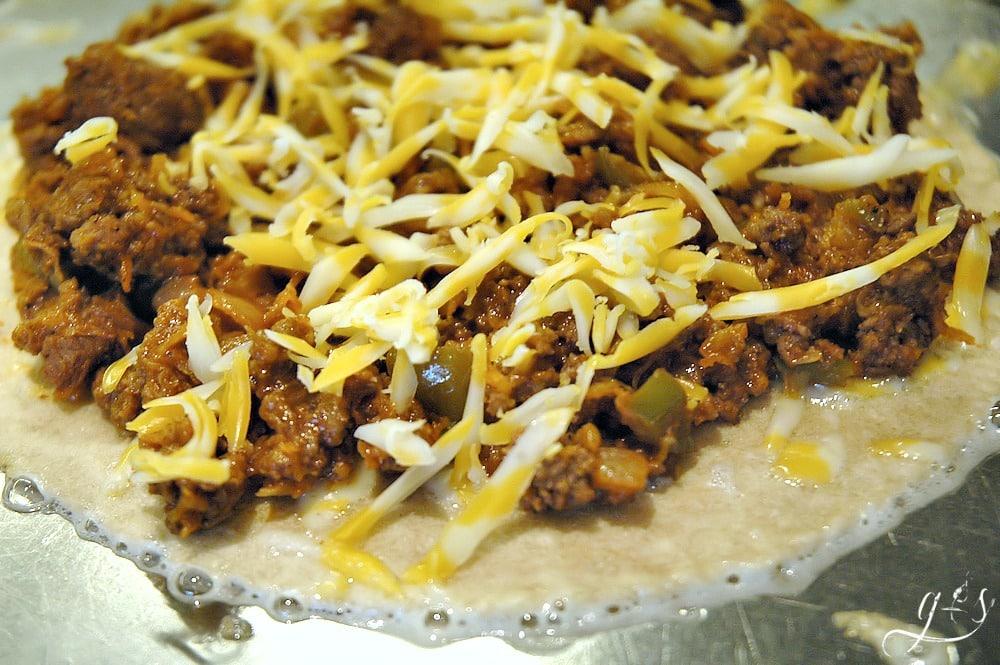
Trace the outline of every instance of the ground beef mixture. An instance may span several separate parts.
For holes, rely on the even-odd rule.
[[[298,497],[322,479],[344,479],[361,463],[392,475],[402,470],[389,455],[351,437],[357,426],[397,415],[387,395],[391,357],[348,379],[341,395],[307,392],[286,353],[260,332],[267,327],[310,339],[308,318],[284,315],[302,311],[296,295],[304,275],[247,264],[222,246],[230,203],[213,187],[198,192],[166,171],[166,160],[199,129],[221,91],[189,87],[181,74],[126,56],[111,42],[96,44],[68,62],[65,83],[22,102],[13,113],[15,134],[27,163],[22,186],[7,204],[7,220],[22,235],[11,256],[22,321],[13,334],[16,345],[41,357],[41,375],[64,400],[95,398],[111,420],[123,427],[148,401],[196,386],[185,350],[186,297],[213,295],[212,321],[224,351],[251,341],[252,420],[246,446],[229,452],[232,478],[221,488],[184,480],[151,486],[164,499],[168,527],[184,536],[219,523],[250,497]],[[676,472],[691,427],[715,421],[736,422],[749,400],[764,393],[781,368],[808,368],[813,378],[901,375],[911,372],[932,340],[944,332],[942,311],[965,230],[982,220],[966,210],[955,233],[940,245],[867,287],[815,308],[733,324],[704,317],[668,347],[617,370],[599,372],[557,455],[545,461],[521,502],[528,511],[559,511],[631,499],[653,478]],[[720,197],[755,251],[716,242],[707,223],[697,240],[704,249],[717,246],[722,258],[751,266],[764,284],[773,288],[833,274],[888,254],[914,235],[915,178],[900,178],[888,189],[873,187],[833,194],[769,183],[724,191]],[[800,105],[833,118],[857,98],[879,63],[885,63],[891,119],[899,132],[921,114],[912,54],[839,37],[779,0],[758,11],[737,62],[780,50],[809,77],[798,93]],[[618,112],[604,130],[581,117],[559,127],[576,173],[555,178],[532,168],[511,189],[525,207],[529,193],[550,208],[568,200],[602,201],[618,192],[623,201],[653,181],[636,163],[630,118]],[[487,422],[541,390],[572,380],[581,361],[573,318],[566,313],[543,320],[528,344],[535,353],[531,366],[512,369],[490,366],[487,379]],[[349,4],[325,14],[323,30],[343,36],[362,20],[370,25],[368,54],[396,61],[438,59],[445,40],[438,22],[398,5]],[[505,264],[490,273],[469,304],[459,297],[442,308],[440,362],[447,371],[459,372],[472,336],[502,328],[528,278]],[[663,369],[706,391],[669,424],[652,433],[630,409],[640,386]],[[112,115],[120,127],[118,142],[72,166],[52,154],[56,140],[88,118]],[[418,399],[401,418],[427,421],[418,433],[433,443],[455,420],[453,393],[418,392]],[[209,5],[187,2],[126,24],[117,41],[132,44],[209,12]],[[450,169],[416,158],[397,176],[400,194],[460,191],[461,184]],[[234,35],[217,35],[204,42],[205,53],[237,67],[252,63],[252,44]],[[141,438],[141,446],[169,452],[190,438],[191,426],[184,419]],[[137,360],[109,395],[99,390],[103,368],[140,342]],[[703,22],[742,19],[739,2],[686,4],[692,16]],[[674,44],[652,33],[643,35],[662,57],[690,72],[692,66]],[[609,60],[598,56],[584,64],[593,73],[605,71],[643,85],[641,73],[614,71]],[[679,131],[695,166],[706,158],[699,134]],[[700,297],[712,305],[734,293],[722,285],[705,283]],[[480,457],[489,474],[499,465],[506,449],[484,446]],[[889,30],[919,53],[921,43],[909,24]],[[702,222],[707,221],[690,196],[678,187],[674,192]],[[583,0],[568,3],[588,17],[603,2]],[[994,237],[993,277],[1000,271],[1000,247]],[[444,275],[432,270],[423,277],[429,288]],[[933,210],[952,204],[944,194],[937,194]],[[614,219],[597,215],[591,223],[606,228]],[[665,302],[649,319],[673,314]]]

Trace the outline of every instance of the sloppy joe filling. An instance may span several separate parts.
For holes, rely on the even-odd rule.
[[[183,537],[219,524],[245,504],[268,497],[299,497],[314,487],[348,479],[362,464],[384,475],[387,488],[331,537],[328,558],[334,568],[362,561],[385,587],[395,579],[355,548],[383,514],[437,474],[445,473],[464,506],[407,581],[437,580],[461,565],[485,534],[516,507],[541,513],[629,501],[660,478],[681,473],[691,429],[712,422],[737,422],[747,403],[783,378],[786,385],[909,375],[939,335],[980,342],[983,287],[1000,272],[997,224],[962,206],[951,190],[959,172],[950,146],[906,133],[921,111],[914,65],[922,44],[909,23],[870,33],[829,31],[780,0],[748,12],[725,0],[538,3],[409,2],[283,3],[276,0],[238,0],[222,8],[196,2],[155,9],[68,62],[66,80],[14,109],[14,130],[26,163],[23,183],[7,204],[7,220],[21,235],[11,257],[21,317],[14,343],[40,357],[42,377],[62,400],[96,400],[111,420],[136,436],[126,462],[133,479],[163,497],[166,524]]]

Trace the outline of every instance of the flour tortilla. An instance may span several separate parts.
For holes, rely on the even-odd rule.
[[[181,541],[164,528],[161,501],[136,484],[119,496],[109,495],[113,467],[128,442],[92,404],[74,408],[55,402],[33,377],[36,359],[12,346],[9,334],[18,321],[7,258],[16,233],[0,225],[0,403],[7,406],[0,428],[0,468],[10,476],[29,475],[79,521],[90,517],[110,535],[108,543],[126,542],[130,555],[165,575],[175,592],[177,572],[192,567],[209,573],[215,584],[202,598],[269,605],[284,595],[298,599],[302,611],[380,628],[417,639],[428,632],[423,620],[428,608],[451,607],[463,618],[443,628],[450,636],[517,631],[522,614],[559,606],[568,619],[556,624],[520,624],[521,629],[571,632],[650,618],[673,607],[720,602],[765,591],[797,591],[837,556],[875,537],[902,518],[901,503],[910,511],[954,487],[984,456],[1000,448],[994,427],[978,428],[1000,393],[1000,294],[988,293],[989,344],[976,348],[943,343],[937,350],[948,360],[925,381],[896,382],[889,394],[868,398],[833,396],[823,405],[810,404],[795,437],[816,440],[833,433],[842,439],[846,455],[843,471],[830,483],[817,488],[795,486],[775,478],[762,438],[773,407],[768,398],[752,403],[740,425],[702,428],[693,465],[675,482],[640,498],[630,505],[571,516],[518,515],[484,542],[474,557],[441,587],[413,589],[405,599],[389,599],[359,584],[331,596],[324,584],[331,576],[319,559],[321,539],[342,518],[332,513],[273,513],[253,508],[221,527]],[[365,545],[400,573],[429,549],[447,517],[429,494],[421,494],[390,516]],[[940,114],[930,113],[922,131],[946,135],[959,148],[968,173],[959,193],[968,206],[989,213],[1000,203],[1000,177],[994,157]],[[867,447],[872,440],[898,437],[919,438],[940,444],[953,464],[950,474],[926,461],[876,456]],[[157,565],[144,552],[163,555]]]

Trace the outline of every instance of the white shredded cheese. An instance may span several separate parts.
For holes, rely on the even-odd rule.
[[[409,421],[394,419],[385,419],[358,427],[354,432],[354,437],[390,454],[398,464],[406,467],[432,464],[435,459],[429,443],[415,433],[427,423],[423,420]]]
[[[75,164],[102,150],[117,140],[118,130],[118,125],[115,119],[110,117],[95,117],[86,121],[76,129],[68,132],[57,142],[53,150],[55,154],[62,154],[71,164]]]

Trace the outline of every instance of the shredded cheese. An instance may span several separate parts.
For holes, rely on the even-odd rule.
[[[359,425],[353,437],[390,455],[407,470],[380,494],[351,513],[322,545],[338,589],[356,580],[393,595],[403,592],[399,576],[361,546],[371,530],[390,510],[450,465],[449,486],[466,503],[424,558],[401,582],[436,582],[449,576],[512,511],[545,456],[552,453],[585,399],[593,374],[639,361],[667,347],[705,314],[721,320],[743,319],[814,306],[863,287],[945,239],[957,225],[958,207],[931,214],[935,191],[948,187],[955,152],[945,144],[893,133],[883,64],[870,77],[857,102],[835,121],[794,106],[797,90],[806,79],[781,52],[731,68],[749,28],[717,21],[708,26],[660,0],[632,0],[597,9],[589,21],[563,5],[531,0],[490,4],[465,0],[406,0],[414,10],[438,17],[446,42],[437,61],[396,64],[363,52],[374,37],[362,23],[345,35],[323,37],[315,22],[328,3],[242,0],[122,50],[188,76],[191,88],[222,80],[230,86],[203,126],[169,163],[160,182],[166,192],[183,175],[196,190],[216,187],[231,201],[229,246],[249,263],[287,272],[289,299],[281,317],[308,317],[309,334],[290,335],[268,313],[266,339],[283,349],[307,391],[341,394],[348,379],[373,367],[392,371],[386,390],[396,416]],[[752,267],[728,258],[726,247],[698,248],[706,236],[751,252],[732,193],[758,180],[794,184],[832,192],[886,182],[909,173],[926,173],[914,204],[918,233],[890,255],[839,274],[784,288],[766,289]],[[223,354],[211,315],[212,298],[192,296],[186,304],[185,350],[197,387],[148,404],[129,426],[139,439],[127,457],[134,478],[147,483],[183,478],[217,486],[229,479],[229,455],[246,444],[252,409],[248,343]],[[471,376],[462,418],[432,445],[418,434],[425,422],[409,420],[418,386],[417,369],[431,359],[450,310],[472,304],[477,292],[505,263],[527,279],[505,326],[473,338]],[[582,362],[575,382],[541,390],[485,425],[486,377],[491,371],[531,371],[546,318],[569,316]],[[594,163],[609,188],[603,200],[570,200],[538,193],[535,183],[587,177],[587,161],[566,146],[575,131],[617,131],[617,119],[631,121],[634,164]],[[946,313],[948,326],[970,339],[981,339],[982,284],[989,259],[989,233],[977,224],[966,235]],[[807,483],[829,480],[837,470],[836,444],[791,441],[798,406],[781,403],[769,437],[784,477]],[[55,150],[74,165],[117,139],[113,118],[94,118],[62,138]],[[224,31],[254,42],[254,64],[238,68],[202,55],[204,40]],[[143,448],[143,440],[186,417],[195,433],[181,448],[168,452]],[[698,70],[681,72],[640,36],[653,29]],[[101,389],[111,394],[142,352],[138,346],[105,370]],[[645,77],[641,86],[609,74],[590,74],[586,63],[595,55]],[[481,445],[510,447],[500,467],[489,479],[479,457]],[[908,45],[888,35],[852,30],[841,34],[908,53]],[[739,292],[710,309],[702,298],[708,281]],[[708,389],[681,378],[689,409],[706,398]],[[631,187],[632,173],[644,174],[646,182]]]
[[[705,182],[700,179],[697,175],[672,160],[661,151],[654,148],[652,152],[663,173],[677,182],[683,187],[696,199],[712,226],[720,240],[731,243],[749,249],[756,247],[743,237],[725,208]]]
[[[117,140],[118,125],[115,119],[110,117],[95,117],[86,121],[77,129],[67,132],[56,144],[53,150],[55,154],[62,154],[71,164],[75,164],[102,150]]]
[[[187,313],[186,342],[189,364],[193,373],[203,384],[218,379],[217,372],[212,369],[212,365],[220,360],[222,353],[213,328],[212,322],[208,314],[212,307],[212,302],[209,296],[200,304],[197,296],[191,294],[186,305]]]
[[[912,139],[905,135],[896,135],[867,154],[845,157],[799,166],[772,167],[757,171],[757,177],[763,180],[804,186],[825,191],[835,191],[855,188],[901,176],[916,171],[923,171],[954,159],[957,154],[954,150],[946,148],[906,151]]]
[[[938,212],[936,224],[923,232],[919,233],[898,249],[886,256],[870,263],[833,275],[793,286],[737,294],[728,300],[713,307],[709,312],[712,317],[721,320],[741,319],[802,309],[823,303],[872,283],[888,272],[898,267],[928,249],[937,245],[952,232],[957,223],[960,206],[954,206]]]
[[[144,404],[145,414],[125,425],[127,429],[138,432],[157,428],[165,423],[162,418],[151,422],[150,414],[156,415],[158,411],[165,410],[171,412],[178,407],[188,419],[193,431],[192,437],[177,451],[167,454],[140,448],[133,451],[129,458],[134,478],[141,482],[161,482],[183,478],[214,484],[225,483],[229,477],[229,461],[214,458],[218,435],[218,421],[205,398],[193,389],[175,396],[162,398]],[[219,385],[217,381],[211,388],[211,393],[218,389]]]
[[[991,239],[985,223],[978,223],[970,226],[964,239],[956,265],[953,288],[945,306],[945,323],[952,329],[958,332],[974,343],[980,343],[984,341],[983,319],[985,290],[992,250]]]
[[[102,376],[101,385],[101,391],[106,395],[111,394],[117,387],[127,370],[138,362],[139,346],[136,346],[123,356],[114,362],[106,368]]]
[[[433,463],[435,459],[430,444],[415,433],[427,423],[423,420],[409,421],[394,419],[386,419],[364,425],[356,429],[354,433],[355,438],[378,448],[388,453],[402,466],[428,465]]]
[[[566,430],[574,414],[573,409],[563,408],[549,411],[533,421],[518,439],[492,476],[458,516],[446,525],[437,543],[424,558],[404,575],[405,580],[412,583],[431,583],[445,579],[470,557],[477,545],[511,513],[533,477],[536,468],[549,448]]]

